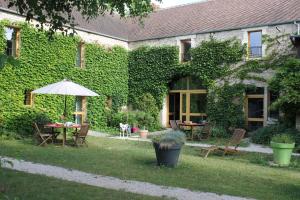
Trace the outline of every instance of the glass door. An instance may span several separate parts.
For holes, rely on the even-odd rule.
[[[247,126],[249,130],[254,130],[258,128],[263,126],[264,120],[264,95],[247,95],[246,97],[246,101],[245,110]]]
[[[199,123],[200,122],[206,119],[206,91],[190,91],[186,92],[181,92],[180,95],[181,99],[180,114],[180,120],[183,121],[190,121]]]

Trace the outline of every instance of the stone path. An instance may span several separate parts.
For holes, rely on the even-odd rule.
[[[157,185],[150,183],[137,181],[127,180],[122,180],[114,177],[104,176],[88,173],[76,170],[67,169],[60,167],[42,164],[34,163],[7,157],[0,157],[0,161],[6,160],[11,162],[12,165],[8,163],[4,162],[3,167],[33,174],[43,175],[56,178],[88,185],[95,186],[108,189],[119,190],[139,194],[160,197],[174,198],[180,200],[187,200],[185,199],[194,200],[250,200],[246,198],[237,197],[226,195],[220,195],[213,193],[202,192],[192,191],[187,189],[175,187],[170,187]]]
[[[261,145],[250,143],[251,144],[247,147],[239,147],[238,150],[248,152],[255,152],[259,153],[272,154],[273,152],[271,148]],[[122,137],[116,136],[112,137],[106,134],[94,131],[88,134],[97,137],[106,137],[114,139],[126,140],[139,141],[151,142],[151,140],[147,139],[141,139],[141,138],[137,136],[133,137]],[[189,146],[198,147],[200,148],[212,146],[213,145],[201,143],[191,143],[187,142],[185,145]],[[293,156],[300,156],[300,154],[298,153],[293,153]]]

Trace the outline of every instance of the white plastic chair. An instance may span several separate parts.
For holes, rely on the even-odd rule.
[[[130,125],[121,123],[119,124],[120,126],[120,137],[123,137],[121,136],[125,137],[125,131],[126,133],[127,138],[128,136],[128,130],[129,126]]]

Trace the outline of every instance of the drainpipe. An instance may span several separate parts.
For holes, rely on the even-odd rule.
[[[293,37],[295,38],[293,40],[291,37],[293,45],[297,48],[297,58],[300,59],[300,47],[299,43],[300,35],[300,23],[298,23],[295,21],[294,23],[297,27],[297,35]],[[300,113],[297,113],[296,116],[296,129],[300,131]],[[298,42],[295,41],[298,40]]]
[[[297,35],[300,35],[300,25],[299,22],[298,24],[296,20],[294,23],[297,27]]]

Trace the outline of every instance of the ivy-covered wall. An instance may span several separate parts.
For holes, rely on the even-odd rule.
[[[135,104],[137,98],[141,96],[146,93],[149,93],[155,98],[157,106],[161,109],[163,98],[166,94],[168,90],[168,84],[176,74],[179,70],[181,66],[179,65],[178,58],[179,51],[177,47],[171,46],[153,47],[149,47],[145,46],[132,51],[129,54],[129,64],[128,68],[129,72],[129,100],[128,98],[130,104]]]
[[[136,98],[145,93],[149,93],[156,98],[157,104],[160,109],[162,108],[163,97],[167,94],[169,88],[168,86],[171,81],[181,77],[192,76],[197,78],[209,89],[214,90],[213,86],[216,79],[219,79],[227,75],[230,71],[230,65],[237,63],[242,60],[245,52],[245,48],[240,41],[234,39],[230,40],[221,41],[211,38],[210,40],[204,41],[198,46],[191,50],[192,61],[185,63],[179,63],[179,55],[177,47],[164,46],[162,47],[141,47],[130,52],[129,57],[129,103],[135,104]],[[230,94],[228,98],[217,105],[212,98],[207,99],[212,101],[207,104],[215,104],[215,107],[207,107],[212,110],[207,112],[213,113],[213,110],[223,111],[226,112],[226,108],[221,108],[226,101],[229,104],[236,94]],[[230,116],[234,118],[244,117],[239,113],[243,113],[243,106],[234,106],[233,104],[231,114],[235,112],[239,114]],[[230,123],[223,122],[227,125],[232,125],[241,124],[239,119],[231,119]],[[219,118],[216,115],[212,120]]]
[[[81,69],[75,66],[77,47],[81,38],[56,35],[54,40],[50,40],[44,32],[38,31],[26,23],[13,24],[20,28],[21,45],[20,56],[13,62],[5,62],[5,65],[0,67],[0,112],[2,116],[0,116],[1,123],[4,128],[13,129],[17,129],[23,133],[31,131],[30,125],[31,121],[37,113],[44,113],[50,116],[55,122],[63,112],[63,97],[52,95],[36,95],[34,99],[34,106],[30,107],[24,105],[24,91],[28,89],[33,90],[51,83],[58,82],[65,78],[69,79],[94,91],[101,95],[98,97],[88,97],[88,112],[87,118],[93,127],[102,127],[106,126],[106,115],[105,102],[108,97],[112,97],[113,103],[112,110],[115,110],[122,105],[126,104],[128,93],[128,54],[126,50],[120,47],[115,47],[107,49],[97,44],[85,44],[85,68]],[[0,26],[0,52],[4,52],[6,45],[4,27],[12,24],[8,21],[1,21]],[[68,112],[71,118],[75,102],[73,96],[68,99]]]

